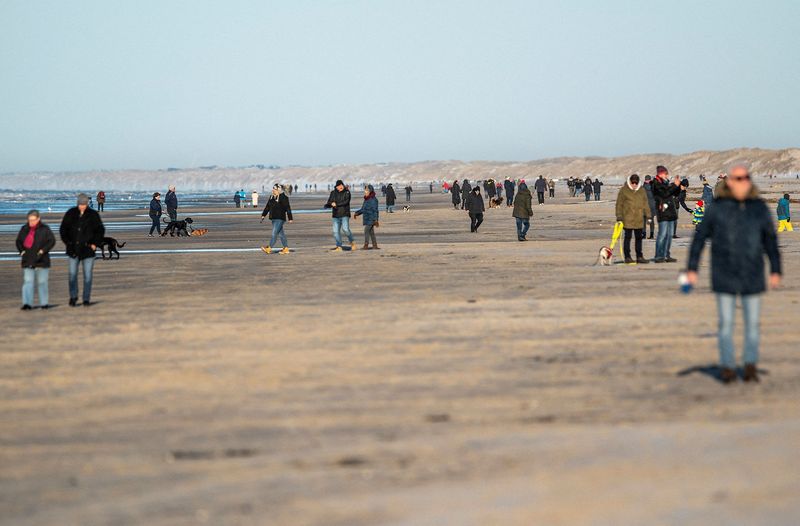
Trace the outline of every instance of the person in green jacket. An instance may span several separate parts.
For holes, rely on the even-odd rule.
[[[623,250],[626,264],[646,264],[650,262],[643,257],[642,248],[643,229],[645,224],[645,220],[652,216],[646,193],[641,187],[638,174],[633,174],[628,179],[626,184],[620,188],[616,202],[616,220],[623,223],[624,233]],[[631,259],[631,236],[635,237],[636,260]]]
[[[526,235],[530,226],[530,219],[533,215],[532,210],[532,195],[524,181],[519,184],[518,190],[514,198],[512,216],[515,218],[518,238],[519,241],[526,241]]]

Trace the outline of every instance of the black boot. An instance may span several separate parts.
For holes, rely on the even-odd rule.
[[[734,369],[727,368],[723,367],[720,372],[720,379],[724,384],[729,384],[735,381],[737,377],[736,372]]]
[[[744,382],[760,382],[759,378],[756,364],[745,364],[744,368],[743,377]]]

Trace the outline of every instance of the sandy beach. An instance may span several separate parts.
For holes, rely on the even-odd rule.
[[[699,289],[682,295],[676,284],[692,234],[690,215],[682,211],[673,253],[679,264],[593,267],[600,246],[610,243],[616,189],[606,185],[601,203],[568,198],[562,184],[555,199],[535,208],[529,242],[517,242],[510,208],[488,210],[480,233],[471,235],[466,212],[452,210],[449,195],[416,192],[410,213],[381,214],[378,251],[333,252],[329,213],[298,214],[286,230],[293,253],[267,255],[255,250],[269,238],[269,223],[259,224],[259,211],[216,207],[180,211],[210,232],[199,238],[148,238],[145,210],[104,213],[110,235],[126,242],[120,261],[96,261],[92,308],[68,308],[66,259],[54,259],[50,280],[51,310],[19,311],[21,274],[17,260],[0,261],[0,342],[0,523],[9,525],[258,524],[326,525],[741,524],[795,525],[800,517],[800,366],[796,358],[800,336],[800,233],[779,235],[785,270],[784,288],[765,296],[762,319],[762,382],[727,386],[716,381],[716,308],[709,290],[706,251]],[[768,199],[800,190],[800,182],[757,180]],[[325,195],[291,197],[296,210],[319,209]],[[2,253],[13,253],[15,233],[2,231]],[[23,224],[23,217],[1,216],[0,225]],[[352,224],[358,248],[364,241],[358,219]],[[44,219],[56,232],[61,217],[44,214]],[[147,253],[176,250],[223,249],[217,252]],[[645,241],[645,256],[653,257],[654,241]],[[741,351],[741,317],[737,321],[737,352]]]

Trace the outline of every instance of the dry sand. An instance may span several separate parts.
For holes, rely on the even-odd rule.
[[[529,243],[517,243],[509,209],[491,210],[479,234],[469,234],[466,213],[449,209],[449,195],[417,195],[412,213],[382,214],[378,251],[332,254],[329,215],[299,215],[287,231],[294,254],[283,256],[258,253],[125,254],[126,249],[257,247],[269,233],[255,215],[195,216],[210,235],[191,239],[149,239],[142,230],[110,232],[129,243],[119,261],[97,261],[93,308],[66,307],[66,261],[57,259],[51,272],[51,311],[19,312],[19,264],[0,261],[2,328],[0,370],[0,523],[17,525],[347,524],[796,524],[800,518],[800,368],[797,361],[800,233],[780,236],[786,271],[785,288],[766,296],[763,309],[762,383],[724,386],[695,368],[716,362],[715,309],[704,266],[703,285],[693,296],[680,295],[674,282],[680,265],[591,267],[599,247],[609,241],[614,202],[589,203],[562,197],[536,208]],[[674,253],[683,264],[691,230],[684,212]],[[129,212],[105,213],[106,221],[144,221]],[[292,199],[297,210],[320,204],[320,196]],[[1,234],[3,251],[13,250],[13,235]],[[605,200],[617,193],[606,186]]]

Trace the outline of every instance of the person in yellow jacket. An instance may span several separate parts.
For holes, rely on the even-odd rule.
[[[652,216],[646,193],[640,185],[640,177],[634,173],[619,190],[616,202],[616,220],[623,223],[624,233],[623,251],[626,264],[648,264],[648,260],[644,258],[642,250],[642,241],[644,234],[645,221]],[[635,237],[636,261],[631,258],[631,237]]]

